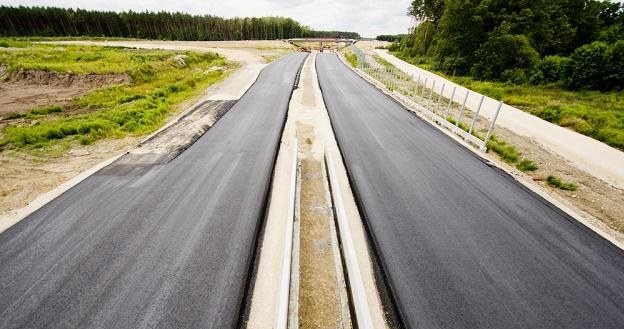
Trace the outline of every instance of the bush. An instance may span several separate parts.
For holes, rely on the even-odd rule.
[[[546,106],[532,111],[532,114],[537,116],[545,120],[553,123],[557,123],[561,119],[563,110],[560,106],[554,105],[550,106]]]
[[[496,139],[493,135],[488,142],[487,149],[493,151],[499,155],[502,160],[508,163],[513,163],[517,162],[520,156],[519,152],[515,149],[514,145],[509,144],[505,141]]]
[[[530,171],[534,171],[538,169],[538,166],[532,161],[528,159],[523,159],[521,162],[516,165],[516,167],[520,170],[524,172]]]
[[[501,77],[500,79],[503,81],[510,82],[514,84],[523,84],[527,82],[528,82],[528,80],[527,75],[525,70],[516,68],[517,69],[508,69],[502,72]]]
[[[539,55],[535,49],[531,46],[526,36],[522,35],[512,35],[502,31],[496,31],[491,33],[486,42],[482,44],[475,53],[476,61],[472,68],[472,73],[475,77],[483,79],[498,80],[502,79],[502,73],[508,70],[512,70],[514,77],[519,77],[518,71],[522,71],[525,76],[535,65],[539,59]]]
[[[607,66],[607,57],[608,45],[603,42],[595,42],[582,46],[576,49],[571,56],[573,62],[569,85],[573,89],[589,88],[592,89],[605,89],[603,82],[604,77],[608,75]]]
[[[562,83],[569,77],[572,66],[572,61],[569,57],[553,56],[546,56],[535,65],[534,73],[531,77],[530,82],[536,85],[540,84],[557,83],[561,82]]]
[[[622,85],[624,82],[624,40],[620,40],[609,46],[607,53],[607,65],[606,69],[607,73],[604,79],[604,87],[608,90],[621,90],[623,86]]]
[[[357,56],[353,53],[351,53],[346,56],[346,60],[349,62],[352,67],[357,67],[358,63],[358,61]]]

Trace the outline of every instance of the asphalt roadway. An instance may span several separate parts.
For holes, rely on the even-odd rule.
[[[361,212],[365,220],[396,308],[406,327],[434,329],[439,328],[624,328],[624,253],[562,212],[527,190],[502,171],[489,166],[449,137],[412,114],[351,71],[333,54],[318,54],[317,71],[324,98]]]
[[[250,89],[212,128],[183,153],[167,164],[115,163],[87,179],[0,235],[0,328],[232,328],[237,323],[261,216],[296,74],[305,57],[304,53],[294,53],[267,66]]]

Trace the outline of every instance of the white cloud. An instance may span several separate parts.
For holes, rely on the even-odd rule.
[[[391,34],[404,33],[408,30],[410,19],[405,14],[411,0],[390,1],[378,0],[343,0],[339,1],[323,0],[238,0],[234,1],[220,0],[183,0],[160,2],[149,0],[0,0],[0,4],[15,6],[23,5],[28,6],[49,6],[121,11],[131,10],[138,11],[159,11],[159,10],[184,12],[194,14],[208,14],[225,17],[244,16],[286,16],[319,30],[333,30],[354,31],[359,33],[363,36],[372,37],[381,34]]]

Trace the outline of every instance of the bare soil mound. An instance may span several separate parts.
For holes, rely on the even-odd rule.
[[[81,75],[69,73],[50,72],[41,70],[27,70],[21,69],[9,73],[6,66],[0,66],[0,76],[4,81],[0,83],[0,117],[5,116],[9,113],[24,112],[37,107],[67,103],[73,98],[81,96],[94,89],[113,84],[129,83],[133,79],[127,74]]]

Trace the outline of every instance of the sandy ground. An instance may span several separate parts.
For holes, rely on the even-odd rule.
[[[0,153],[0,214],[5,214],[9,211],[24,207],[40,194],[51,190],[85,170],[109,158],[119,154],[123,150],[136,144],[139,139],[135,137],[111,140],[87,146],[76,146],[68,153],[58,158],[44,158],[23,154],[10,154]]]
[[[130,137],[123,139],[104,140],[89,146],[75,145],[70,150],[57,157],[28,155],[9,152],[0,152],[0,227],[7,223],[13,223],[22,218],[17,218],[46,202],[47,195],[56,196],[55,190],[64,183],[88,169],[105,160],[124,153],[139,145],[142,138]],[[238,42],[234,44],[241,49],[218,49],[218,53],[224,55],[228,60],[240,63],[241,67],[223,82],[212,86],[205,92],[179,105],[172,113],[171,120],[160,129],[158,133],[176,123],[188,112],[194,108],[194,104],[212,100],[225,100],[238,99],[253,83],[262,68],[266,65],[264,59],[258,52],[271,50],[257,50],[248,48],[251,44],[266,46],[274,45],[281,47],[276,52],[285,53],[284,48],[280,43],[269,42],[259,43]],[[179,144],[181,139],[192,138],[196,133],[196,128],[200,128],[214,119],[206,116],[206,122],[202,121],[195,122],[192,130],[187,124],[180,125],[169,133],[163,135],[160,140],[153,141],[152,147],[168,149],[169,144]],[[191,42],[180,43],[174,42],[121,42],[114,45],[118,46],[205,51],[210,51]],[[77,41],[70,43],[86,44],[102,44],[113,45],[112,43],[102,42]],[[170,135],[172,131],[176,131],[175,136]],[[136,150],[139,154],[143,150]]]
[[[609,236],[613,240],[624,243],[624,195],[624,191],[590,174],[568,160],[546,148],[533,137],[524,136],[504,127],[496,127],[495,132],[501,140],[505,140],[513,144],[521,154],[521,159],[527,158],[533,161],[538,165],[539,169],[532,172],[524,173],[502,161],[499,156],[492,152],[488,153],[488,157],[500,167],[511,173],[515,177],[530,184],[549,197],[582,216],[585,221]],[[554,175],[568,182],[572,182],[578,185],[578,189],[574,191],[566,191],[551,187],[544,180],[549,175]],[[474,129],[484,135],[491,122],[483,117],[479,116]],[[460,104],[453,103],[449,113],[449,117],[457,118],[459,114]],[[419,96],[410,99],[415,102],[424,106],[428,101],[428,90],[426,90],[424,99]],[[469,124],[474,116],[473,112],[465,109],[462,123]],[[443,98],[440,107],[439,114],[448,107],[448,100]],[[436,109],[438,97],[432,97],[431,108]],[[416,95],[422,95],[419,89]]]
[[[335,228],[333,224],[333,213],[329,198],[326,177],[323,173],[323,162],[314,159],[311,155],[314,133],[313,127],[305,124],[298,124],[297,135],[302,141],[299,145],[299,149],[301,157],[300,224],[300,247],[299,262],[300,266],[299,279],[299,301],[298,306],[299,328],[351,328],[350,317],[346,300],[346,293],[344,281],[340,273],[342,268],[339,256]]]
[[[371,51],[375,49],[377,47],[387,47],[391,45],[391,43],[386,41],[370,40],[363,40],[365,41],[360,41],[356,43],[356,46],[362,50],[367,51]]]
[[[511,106],[504,105],[497,120],[497,126],[506,128],[521,136],[532,138],[547,150],[560,156],[574,164],[580,169],[620,189],[624,189],[624,152],[620,151],[594,139],[575,132],[569,129],[558,126]],[[443,84],[445,85],[443,96],[451,97],[453,86],[457,88],[454,98],[455,102],[462,102],[467,89],[451,82],[439,76],[398,59],[384,50],[378,49],[374,52],[404,72],[413,76],[427,77],[429,87],[434,79],[436,83],[434,90],[440,94]],[[487,119],[493,118],[498,102],[491,98],[485,97],[480,115]],[[482,95],[472,92],[467,102],[467,108],[476,109]]]

